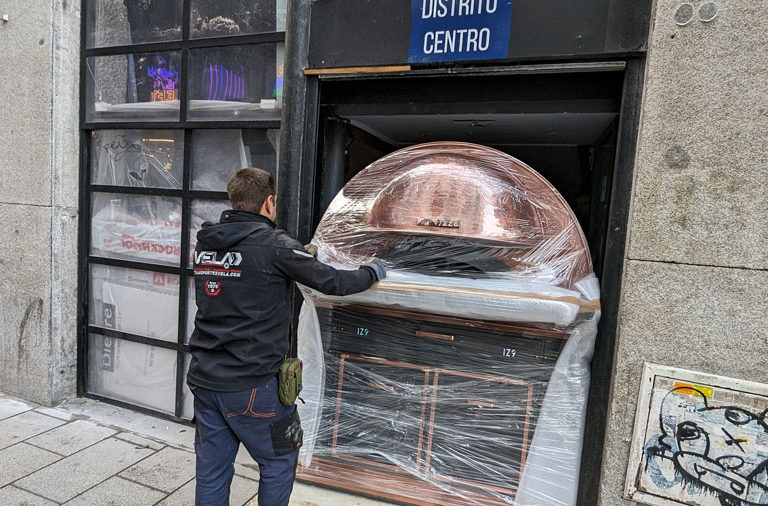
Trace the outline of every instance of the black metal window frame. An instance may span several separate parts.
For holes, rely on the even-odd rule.
[[[185,264],[190,252],[189,235],[192,201],[202,199],[227,201],[226,191],[191,190],[191,153],[194,130],[213,129],[280,129],[281,120],[188,121],[188,67],[190,50],[215,47],[232,47],[270,43],[285,43],[285,31],[276,32],[194,39],[190,38],[191,0],[182,0],[182,40],[91,48],[87,48],[87,6],[99,0],[84,0],[81,9],[80,92],[79,128],[80,133],[79,232],[78,259],[78,316],[77,391],[79,395],[171,420],[182,422],[185,358],[189,350],[187,340],[188,284],[194,272]],[[87,61],[89,57],[123,55],[142,52],[181,51],[179,121],[105,121],[87,122]],[[131,260],[121,260],[90,255],[91,245],[91,196],[98,192],[132,195],[174,197],[182,199],[182,211],[179,264],[174,266]],[[89,324],[90,265],[101,265],[169,274],[179,276],[177,339],[175,343]],[[175,405],[173,415],[147,407],[89,392],[88,383],[89,335],[99,335],[176,351]],[[90,134],[96,130],[128,129],[179,130],[184,131],[183,164],[182,189],[142,188],[91,183]]]

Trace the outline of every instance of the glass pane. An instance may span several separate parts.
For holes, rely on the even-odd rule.
[[[279,129],[261,130],[245,130],[217,129],[215,130],[198,130],[193,133],[191,168],[192,166],[192,188],[200,190],[226,191],[226,185],[235,172],[246,167],[256,167],[267,170],[276,176],[277,156],[279,149]]]
[[[230,207],[229,201],[223,200],[197,200],[192,202],[191,209],[192,215],[191,226],[189,234],[190,240],[190,256],[188,267],[191,267],[194,252],[196,244],[196,236],[204,221],[218,222],[221,214]],[[188,343],[194,329],[194,321],[197,310],[194,278],[190,277],[188,283],[187,318],[186,338],[185,343]]]
[[[91,254],[104,257],[178,266],[180,257],[181,223],[181,199],[169,197],[102,193],[93,193],[92,198],[91,239]]]
[[[173,414],[175,410],[175,395],[177,355],[175,351],[114,338],[91,334],[89,338],[88,359],[88,392]]]
[[[286,31],[287,9],[287,0],[276,0],[276,31]]]
[[[283,44],[268,43],[264,44],[199,49],[190,51],[189,84],[189,94],[190,98],[188,118],[192,120],[242,120],[265,119],[279,120],[282,101],[283,63]]]
[[[87,58],[87,97],[86,120],[90,122],[135,120],[148,121],[171,121],[179,119],[179,114],[181,53],[177,51],[164,52],[140,53]]]
[[[91,143],[92,183],[97,184],[139,187],[181,188],[183,168],[183,131],[171,130],[101,130],[91,133]]]
[[[87,47],[102,47],[175,40],[181,40],[182,0],[92,0],[87,3]]]
[[[191,420],[194,414],[194,397],[186,381],[186,376],[188,371],[191,358],[191,354],[185,354],[184,369],[183,394],[182,392],[183,400],[182,418]]]
[[[175,275],[92,264],[91,269],[91,299],[89,323],[93,325],[171,342],[178,342],[178,301],[180,278]]]
[[[188,289],[187,312],[188,317],[187,320],[187,326],[186,331],[185,344],[188,344],[194,329],[194,323],[197,310],[194,278],[190,277],[188,280]]]
[[[190,222],[189,238],[190,242],[190,257],[188,260],[188,266],[192,265],[193,256],[197,241],[196,236],[204,221],[218,222],[222,212],[230,208],[230,204],[228,200],[197,200],[192,202],[191,209],[192,216]]]
[[[190,36],[194,38],[228,36],[281,31],[285,31],[286,5],[286,0],[191,0]]]

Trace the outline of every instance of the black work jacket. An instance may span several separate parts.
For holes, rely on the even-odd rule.
[[[337,270],[318,261],[305,251],[301,243],[291,238],[266,217],[245,211],[230,211],[223,212],[219,224],[205,223],[197,235],[197,244],[194,256],[195,288],[197,308],[194,331],[190,341],[191,361],[187,378],[188,384],[218,391],[236,391],[258,386],[276,374],[289,349],[289,339],[291,283],[295,281],[326,294],[343,295],[364,291],[376,281],[373,269],[363,267],[353,271]]]

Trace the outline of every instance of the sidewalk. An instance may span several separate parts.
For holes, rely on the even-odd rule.
[[[99,505],[127,505],[189,506],[194,504],[194,428],[152,417],[92,400],[75,399],[53,408],[41,407],[0,393],[0,506]],[[290,504],[294,506],[376,506],[384,503],[303,484],[296,482]],[[257,506],[255,496],[258,489],[258,468],[242,447],[236,461],[231,494],[231,505]]]

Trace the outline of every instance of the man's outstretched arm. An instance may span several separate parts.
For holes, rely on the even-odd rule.
[[[277,250],[276,264],[282,273],[297,282],[328,295],[347,295],[364,291],[377,281],[386,277],[386,270],[381,260],[375,260],[371,263],[362,266],[355,270],[340,270],[322,263],[301,247],[295,248],[281,248]]]

